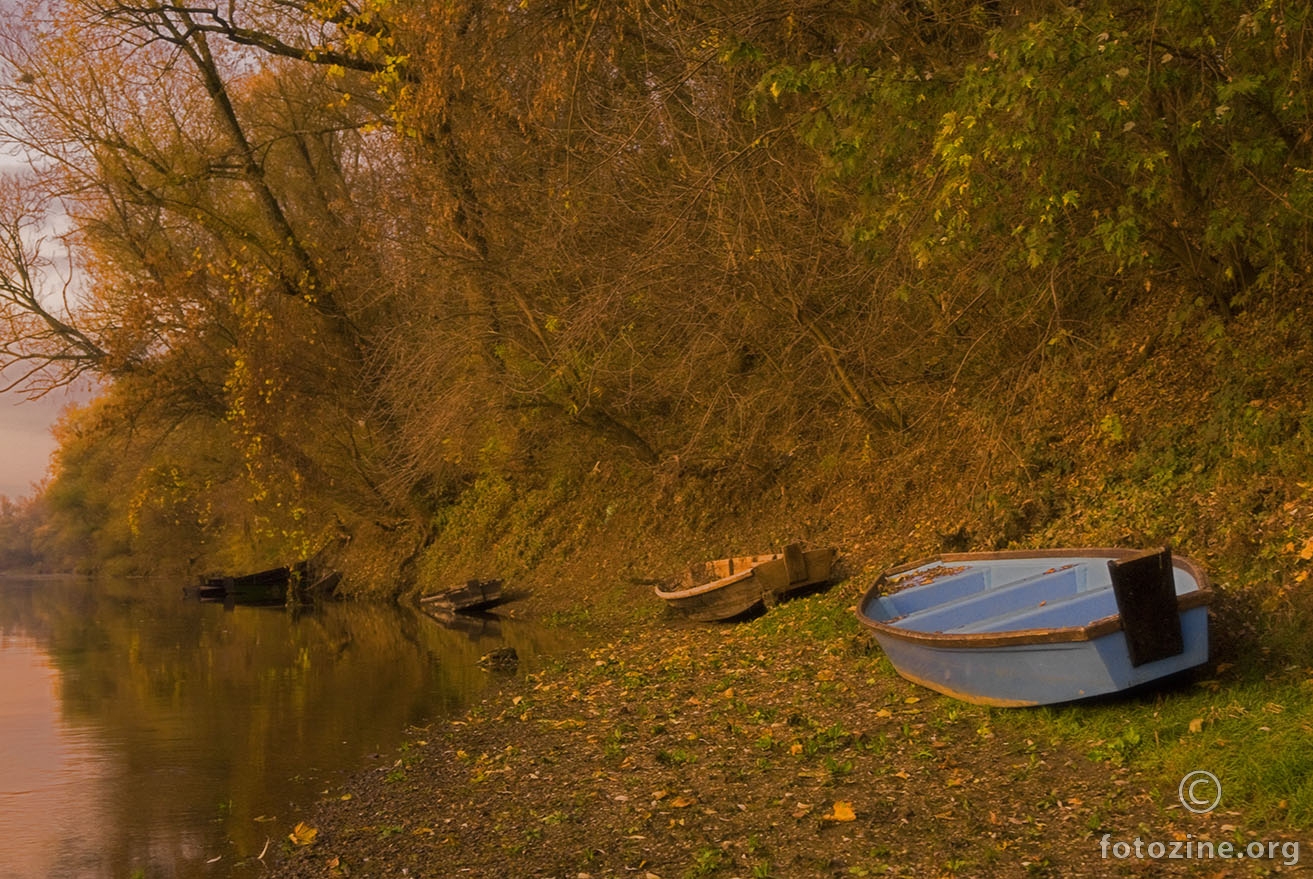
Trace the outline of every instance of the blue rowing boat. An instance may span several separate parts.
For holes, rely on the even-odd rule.
[[[1105,548],[950,554],[885,571],[868,591],[856,610],[898,672],[911,681],[970,703],[1007,707],[1053,704],[1126,691],[1201,665],[1208,660],[1208,579],[1197,564],[1166,549],[1144,552]]]

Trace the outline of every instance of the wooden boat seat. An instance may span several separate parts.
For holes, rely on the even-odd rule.
[[[897,592],[877,598],[874,604],[879,611],[879,616],[891,622],[942,604],[981,593],[989,585],[989,574],[982,570],[974,570],[962,573],[940,576],[931,581],[923,574],[914,579],[911,584]],[[920,588],[930,582],[934,583],[934,589]]]
[[[1084,566],[1070,565],[996,587],[984,586],[974,592],[947,602],[940,599],[935,606],[909,614],[891,623],[901,628],[931,632],[955,631],[983,621],[1016,615],[1068,596],[1076,595],[1085,582],[1086,571]],[[944,584],[935,584],[941,589]]]

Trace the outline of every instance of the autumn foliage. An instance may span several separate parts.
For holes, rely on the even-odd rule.
[[[914,448],[965,415],[1020,407],[1035,376],[1079,358],[1151,298],[1169,323],[1227,329],[1246,310],[1282,310],[1308,268],[1313,191],[1308,10],[1296,4],[1171,3],[1155,12],[1132,4],[852,3],[427,2],[423,0],[253,0],[212,6],[143,0],[58,0],[6,19],[0,39],[4,134],[33,158],[2,204],[0,314],[5,361],[30,367],[29,393],[89,371],[107,381],[105,396],[66,423],[51,501],[73,550],[102,562],[132,555],[224,566],[303,556],[344,542],[359,583],[398,588],[454,515],[471,516],[523,473],[550,476],[606,458],[658,478],[761,478],[800,456],[871,462]],[[41,270],[55,242],[68,247],[75,273],[68,289]],[[44,216],[67,214],[67,234],[40,237]]]

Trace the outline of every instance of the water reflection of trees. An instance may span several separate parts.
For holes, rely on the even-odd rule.
[[[223,608],[178,600],[176,588],[124,581],[103,582],[49,581],[0,589],[0,631],[23,631],[44,644],[60,674],[59,702],[65,723],[97,736],[113,765],[104,787],[105,813],[115,817],[99,838],[105,875],[124,875],[141,868],[152,876],[188,876],[204,868],[204,860],[222,854],[227,862],[259,854],[268,838],[279,840],[307,804],[373,753],[389,753],[405,728],[460,709],[485,688],[490,676],[475,665],[479,657],[496,646],[513,646],[529,668],[559,647],[560,634],[511,619],[476,632],[451,629],[394,606],[334,604],[292,613],[281,608]]]

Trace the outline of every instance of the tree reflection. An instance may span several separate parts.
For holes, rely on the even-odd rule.
[[[498,646],[512,646],[530,667],[544,654],[560,651],[562,635],[514,620],[458,631],[394,606],[332,604],[293,613],[280,608],[223,607],[182,601],[173,585],[148,586],[140,582],[48,580],[0,582],[0,633],[22,633],[42,647],[58,674],[57,696],[63,734],[85,739],[99,756],[99,782],[92,791],[76,786],[74,796],[97,796],[106,821],[86,843],[70,844],[61,876],[126,876],[138,869],[153,877],[215,875],[205,862],[220,855],[227,866],[259,855],[269,839],[276,846],[310,803],[346,773],[360,768],[370,754],[391,752],[406,727],[460,710],[483,690],[491,678],[475,664],[481,655]],[[25,755],[5,752],[4,759],[23,760]]]

